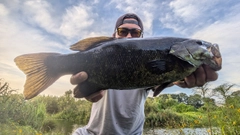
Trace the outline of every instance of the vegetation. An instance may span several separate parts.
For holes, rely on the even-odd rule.
[[[50,135],[57,134],[55,135],[63,134],[65,135],[65,133],[70,131],[62,131],[62,129],[58,129],[57,132],[53,130],[57,127],[56,120],[63,120],[72,122],[80,124],[86,124],[88,121],[90,115],[91,103],[84,100],[76,100],[71,96],[72,92],[71,90],[67,91],[64,95],[60,97],[46,96],[39,96],[31,100],[25,101],[22,94],[17,94],[15,90],[12,90],[9,86],[9,84],[0,80],[0,134],[8,134],[15,135],[13,134],[22,135],[33,135],[52,134]]]
[[[223,84],[211,90],[208,86],[210,84],[207,84],[202,87],[194,89],[195,94],[189,96],[183,93],[177,94],[163,94],[157,97],[147,99],[145,105],[145,113],[146,117],[145,122],[145,127],[153,129],[158,127],[170,129],[178,129],[181,133],[183,128],[193,128],[202,127],[206,128],[208,133],[212,135],[218,133],[226,135],[237,135],[240,131],[240,91],[231,92],[231,89],[235,86],[232,84]],[[87,124],[90,115],[91,103],[85,100],[73,99],[71,90],[67,91],[64,95],[59,97],[53,96],[38,96],[30,100],[25,101],[22,94],[17,94],[15,90],[12,90],[9,86],[9,84],[0,79],[0,134],[33,135],[64,135],[72,132],[58,127],[62,126],[55,122],[58,120],[70,121],[71,123],[75,123],[79,125],[83,125]],[[217,105],[214,96],[224,101],[222,105]],[[63,126],[72,126],[72,124],[70,125],[64,123]],[[73,126],[69,129],[75,128]]]

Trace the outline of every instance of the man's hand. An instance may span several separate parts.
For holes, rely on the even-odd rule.
[[[186,88],[190,88],[194,87],[199,86],[199,87],[204,85],[206,82],[213,81],[217,80],[218,76],[218,74],[212,69],[208,66],[207,65],[203,65],[200,67],[193,73],[187,77],[184,78],[184,81],[179,81],[172,83],[174,84],[180,86],[178,87]]]
[[[88,76],[86,72],[80,72],[76,74],[71,77],[70,80],[71,84],[76,85],[77,85],[74,89],[74,97],[76,97],[77,99],[78,95],[79,91],[80,93],[79,86],[79,85],[86,80],[87,80]],[[84,98],[91,102],[96,102],[100,100],[103,96],[105,92],[106,91],[102,90],[100,91],[95,93]]]

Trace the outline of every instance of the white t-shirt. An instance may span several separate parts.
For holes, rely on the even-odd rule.
[[[145,118],[144,110],[144,106],[148,93],[145,89],[129,90],[111,90],[111,89],[106,91],[102,99],[95,103],[93,103],[91,113],[90,119],[87,125],[83,127],[77,129],[73,134],[74,135],[141,135],[143,131],[143,127]]]

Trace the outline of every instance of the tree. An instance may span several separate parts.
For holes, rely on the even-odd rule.
[[[214,94],[209,87],[209,83],[205,83],[203,86],[199,87],[197,87],[194,89],[194,93],[197,94],[201,95],[203,98],[210,97],[212,97]]]
[[[188,98],[187,103],[189,105],[191,105],[198,109],[199,108],[202,106],[203,106],[203,102],[201,96],[202,95],[196,94],[192,95],[191,94]]]
[[[180,103],[186,103],[188,98],[187,94],[183,93],[179,93],[181,94],[170,94],[171,98],[179,102]]]
[[[231,96],[236,97],[236,96],[240,97],[240,90],[238,90],[236,91],[231,93]]]
[[[223,84],[213,89],[215,92],[219,94],[223,97],[224,101],[226,101],[226,100],[230,95],[230,90],[234,85],[235,84],[230,84],[227,83]]]

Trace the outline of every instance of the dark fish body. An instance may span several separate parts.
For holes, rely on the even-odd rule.
[[[24,93],[26,99],[30,99],[38,94],[49,86],[61,76],[67,74],[75,74],[81,71],[87,72],[88,76],[88,80],[84,82],[80,86],[80,97],[88,96],[89,95],[100,90],[111,88],[112,89],[122,89],[145,88],[154,87],[159,85],[164,87],[172,82],[180,80],[194,72],[201,64],[206,64],[216,70],[220,69],[221,65],[214,60],[214,57],[221,57],[219,51],[212,44],[202,41],[183,38],[173,38],[169,37],[169,38],[119,39],[102,39],[91,42],[92,38],[81,41],[71,47],[72,50],[78,50],[79,52],[71,54],[65,55],[54,53],[48,53],[28,54],[17,57],[15,61],[18,66],[27,76]],[[211,51],[211,47],[217,50],[219,56],[215,56]],[[82,47],[86,44],[89,44],[83,50]]]
[[[121,40],[117,41],[111,42],[108,43],[84,52],[79,52],[74,54],[64,55],[57,55],[46,60],[46,65],[52,65],[52,71],[49,71],[49,73],[60,74],[75,74],[81,71],[86,71],[89,77],[88,81],[98,84],[103,89],[109,88],[122,89],[130,88],[147,87],[164,83],[167,78],[173,78],[168,75],[164,75],[172,71],[177,72],[183,72],[185,65],[185,70],[193,67],[192,65],[179,59],[174,56],[169,54],[171,44],[164,44],[160,45],[156,40],[150,40],[145,43],[141,44],[137,41],[132,41],[128,44],[123,44],[125,43]],[[158,68],[157,66],[164,66],[160,64],[165,64],[163,65],[167,67]],[[183,39],[177,39],[176,41],[183,41]],[[178,77],[180,75],[174,74]]]

